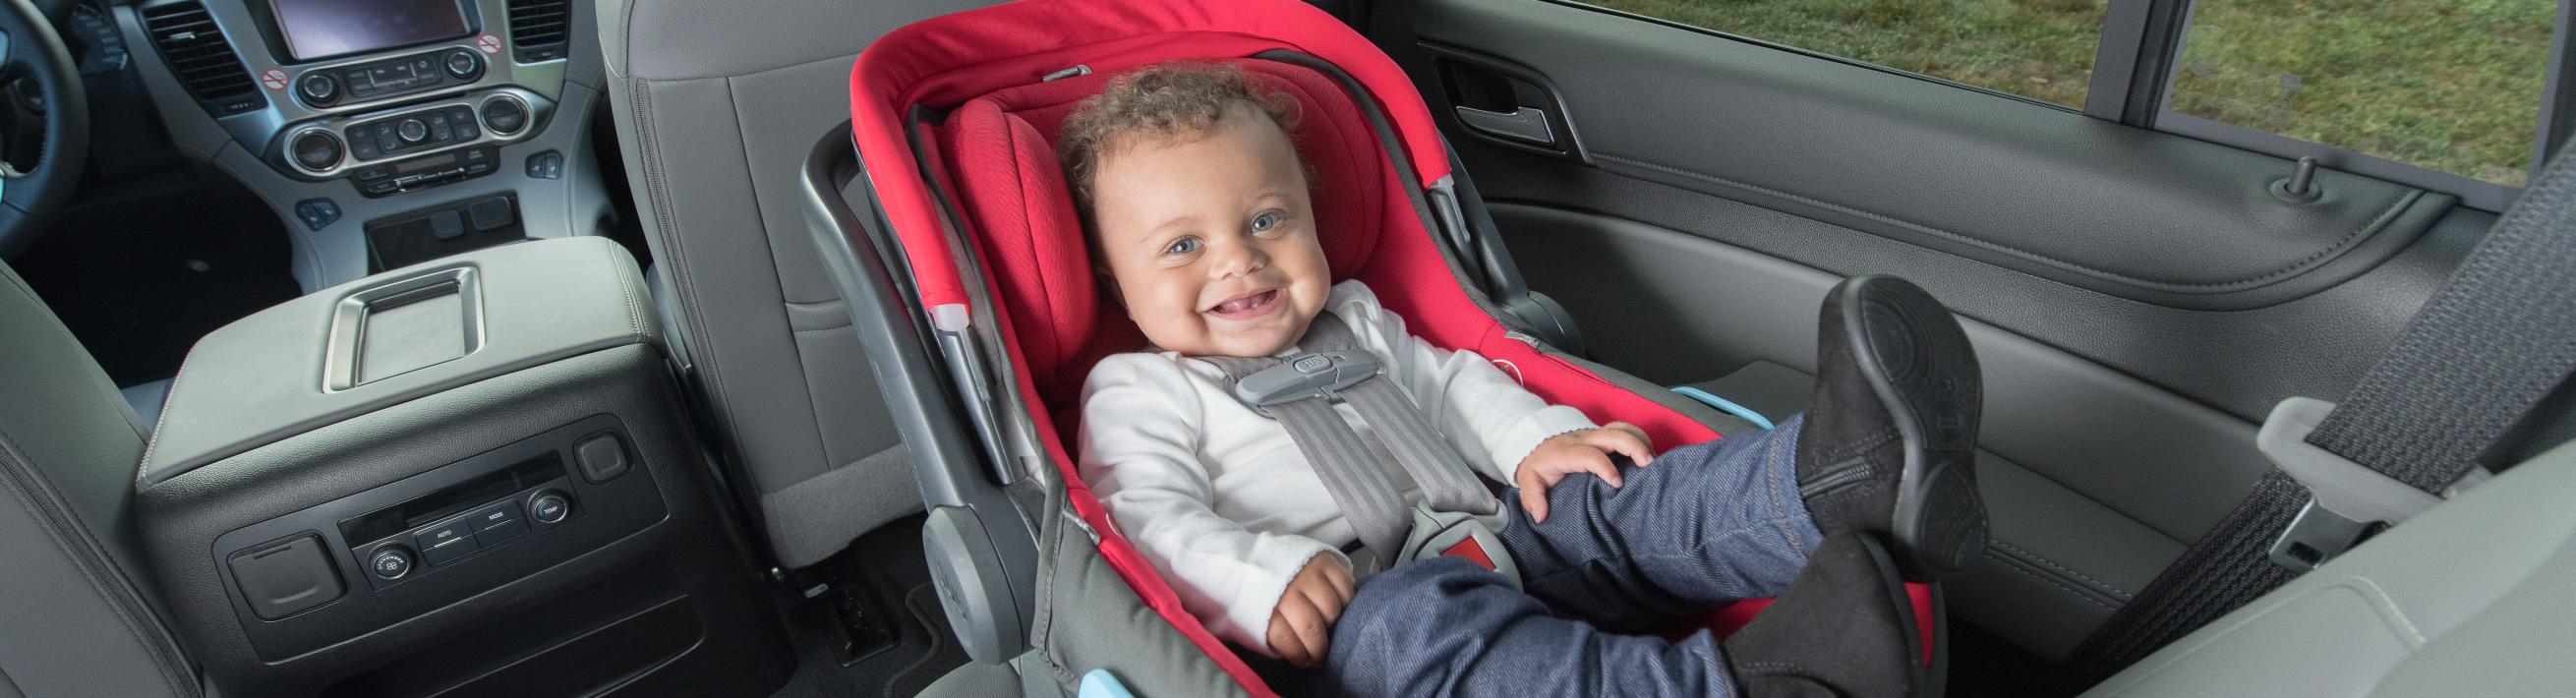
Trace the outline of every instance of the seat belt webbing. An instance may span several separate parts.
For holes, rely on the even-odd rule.
[[[2576,371],[2576,245],[2576,173],[2564,157],[2551,161],[2402,331],[2389,350],[2307,439],[2308,443],[2437,496],[2476,467],[2532,408]],[[2065,664],[2073,689],[2090,686],[2187,633],[2287,582],[2294,574],[2271,561],[2270,544],[2312,498],[2298,482],[2277,468],[2266,473],[2250,495],[2081,645]]]
[[[1499,503],[1408,398],[1381,374],[1340,389],[1331,395],[1274,404],[1264,408],[1281,423],[1378,563],[1375,570],[1393,564],[1413,525],[1412,506],[1402,498],[1403,485],[1410,484],[1431,510],[1485,515],[1499,511]],[[1302,355],[1362,351],[1348,326],[1329,312],[1317,315],[1298,345]],[[1238,385],[1248,376],[1284,362],[1278,357],[1199,357],[1222,370]],[[1370,438],[1361,435],[1333,407],[1333,397],[1345,402],[1371,427]],[[1401,473],[1385,466],[1390,462],[1401,465]]]
[[[2548,166],[2407,325],[2389,350],[2309,437],[2308,442],[2437,496],[2481,462],[2498,441],[2576,369],[2576,175],[2562,158]]]

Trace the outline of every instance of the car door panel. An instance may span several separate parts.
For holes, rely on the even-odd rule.
[[[1557,298],[1583,326],[1592,359],[1670,386],[1712,380],[1760,360],[1812,372],[1816,305],[1839,276],[1896,273],[1924,285],[1963,315],[1987,375],[1987,407],[1980,465],[1995,532],[1986,563],[1952,588],[1955,614],[2049,660],[2063,657],[2239,502],[2270,465],[2252,446],[2255,423],[2284,396],[2340,397],[2494,219],[2453,197],[2348,174],[2321,171],[2316,202],[2283,202],[2269,191],[2293,166],[2280,158],[2116,124],[2025,100],[1595,10],[1536,0],[1428,0],[1415,7],[1419,49],[1409,61],[1533,288]],[[1467,128],[1449,102],[1492,102],[1452,86],[1464,63],[1539,89],[1562,138],[1553,150]]]
[[[2276,199],[2269,186],[2293,171],[2277,158],[2090,118],[2077,112],[1593,10],[1532,0],[1484,3],[1432,0],[1422,5],[1422,41],[1484,53],[1550,77],[1585,160],[1605,171],[1756,203],[2109,294],[2177,307],[2211,309],[2260,307],[2317,291],[2365,270],[2411,242],[2457,198],[2329,170],[2318,174],[2319,199],[2298,203]]]
[[[2253,424],[1971,317],[1964,323],[1978,350],[1988,390],[1980,465],[1993,531],[1988,564],[1954,587],[1954,610],[2050,658],[2066,651],[2228,512],[2269,465],[2253,447]],[[1583,322],[1597,358],[1613,366],[1654,366],[1665,373],[1645,377],[1669,384],[1695,382],[1759,360],[1814,373],[1816,307],[1838,276],[1744,248],[1615,218],[1506,202],[1490,206],[1498,225],[1508,236],[1519,258],[1549,261],[1526,266],[1531,284],[1556,296]]]

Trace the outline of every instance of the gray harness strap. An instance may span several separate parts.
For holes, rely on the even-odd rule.
[[[1274,357],[1198,357],[1228,373],[1238,399],[1280,421],[1370,553],[1366,570],[1383,569],[1403,560],[1417,541],[1417,508],[1402,497],[1403,484],[1412,483],[1428,511],[1487,516],[1498,513],[1500,504],[1408,398],[1387,380],[1380,380],[1382,360],[1360,347],[1348,326],[1328,312],[1317,315],[1300,344],[1301,354],[1289,361]],[[1349,404],[1372,429],[1368,436],[1361,435],[1333,408],[1336,401]],[[1401,465],[1401,472],[1385,467],[1389,461]]]

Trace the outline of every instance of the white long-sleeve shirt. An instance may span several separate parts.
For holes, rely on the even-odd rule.
[[[1118,354],[1105,359],[1087,376],[1082,409],[1080,472],[1118,526],[1175,588],[1187,609],[1219,637],[1268,654],[1266,631],[1275,606],[1293,576],[1316,555],[1330,555],[1348,566],[1339,549],[1357,535],[1282,425],[1236,400],[1223,371],[1208,363],[1166,352]],[[1333,287],[1326,308],[1351,327],[1359,345],[1385,360],[1385,379],[1391,379],[1471,466],[1499,482],[1512,483],[1512,469],[1549,436],[1597,426],[1575,408],[1549,405],[1473,352],[1444,350],[1409,334],[1401,317],[1384,309],[1366,286],[1352,280]],[[1340,413],[1365,434],[1369,428],[1345,405]]]

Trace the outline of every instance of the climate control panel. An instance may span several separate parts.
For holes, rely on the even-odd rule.
[[[429,155],[461,151],[483,151],[530,137],[552,104],[537,95],[513,88],[500,88],[387,110],[329,117],[292,125],[276,148],[274,159],[288,172],[309,180],[349,177],[369,196],[383,196],[396,191],[365,190],[381,172],[405,168]],[[457,177],[440,179],[472,178],[491,171],[489,167],[477,168],[470,162],[456,162]]]
[[[301,73],[295,80],[295,96],[306,105],[318,109],[345,103],[370,101],[472,83],[485,73],[485,59],[473,49],[451,48],[441,51],[309,69]]]

